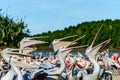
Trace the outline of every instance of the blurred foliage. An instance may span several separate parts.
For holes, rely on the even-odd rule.
[[[8,47],[19,47],[19,43],[22,38],[26,36],[29,36],[29,29],[27,29],[27,25],[23,22],[25,21],[20,20],[16,19],[18,20],[15,20],[8,15],[3,16],[2,12],[0,10],[0,49],[2,49]]]

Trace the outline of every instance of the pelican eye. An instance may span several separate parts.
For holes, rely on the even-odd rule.
[[[13,59],[17,59],[17,56],[14,56]]]
[[[8,50],[11,50],[9,47]]]

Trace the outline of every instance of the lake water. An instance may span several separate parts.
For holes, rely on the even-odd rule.
[[[43,55],[41,56],[49,56],[47,55],[52,54],[53,56],[54,52],[35,52],[30,54],[34,55],[33,54],[35,53],[37,57],[38,56],[41,54]],[[113,53],[118,53],[118,54],[120,58],[120,52],[109,52],[109,56],[110,58]],[[77,52],[70,52],[72,53],[70,54],[77,55]],[[79,52],[83,55],[85,55],[85,52]]]

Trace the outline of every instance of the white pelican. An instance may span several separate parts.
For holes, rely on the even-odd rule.
[[[41,44],[48,43],[48,42],[38,40],[34,40],[34,39],[39,38],[45,38],[49,36],[45,36],[41,37],[24,37],[20,42],[20,48],[19,53],[22,54],[20,53],[25,54],[24,51],[25,53],[25,48],[29,46],[37,44]],[[25,56],[24,58],[24,62],[27,62],[27,60]],[[32,51],[34,50],[30,50],[30,47],[29,50],[31,51]]]
[[[23,75],[21,71],[18,67],[30,69],[39,69],[36,67],[22,62],[16,61],[18,58],[19,57],[14,55],[10,58],[10,62],[11,68],[6,74],[6,75],[1,78],[1,80],[9,80],[7,79],[11,80],[15,80],[14,79],[17,80],[24,80]],[[14,76],[17,75],[17,78]],[[15,78],[16,78],[17,79],[15,79]]]
[[[60,63],[60,67],[59,68],[49,72],[47,78],[45,79],[50,80],[52,79],[53,80],[60,80],[60,76],[65,69],[66,65],[65,66],[65,61],[64,61],[66,56],[68,55],[70,51],[73,51],[71,50],[77,48],[81,47],[81,46],[77,46],[75,47],[71,47],[67,48],[63,47],[60,47],[56,55]],[[62,55],[65,54],[64,56]],[[82,46],[82,47],[83,47],[84,46]]]
[[[91,44],[86,50],[85,55],[87,55],[88,58],[92,63],[94,65],[93,72],[92,74],[86,75],[82,78],[85,80],[98,80],[98,76],[100,71],[100,69],[99,65],[95,59],[95,56],[100,49],[105,45],[109,43],[111,40],[112,39],[109,39],[101,43],[94,47],[93,46],[94,43],[96,38],[98,35],[98,34],[100,31],[102,27],[103,26],[101,26],[95,36],[94,39]]]
[[[6,75],[2,77],[1,80],[14,80],[16,75],[17,75],[17,79],[15,80],[23,80],[23,77],[19,69],[14,66],[12,62],[14,57],[11,57],[10,59],[10,63],[9,64],[11,65],[11,69],[5,74]]]
[[[62,74],[63,70],[65,70],[66,65],[65,64],[64,60],[67,55],[72,49],[73,48],[68,48],[60,47],[58,51],[56,56],[57,56],[59,61],[61,65],[60,66],[57,70],[49,72],[47,77],[46,80],[52,80],[50,79],[55,80],[60,80],[60,75]],[[62,53],[66,54],[63,59],[62,57]]]
[[[18,55],[18,53],[17,52],[13,52],[11,51],[20,50],[18,49],[7,48],[5,49],[1,52],[1,54],[4,60],[10,64],[11,65],[11,69],[6,73],[7,74],[0,79],[3,80],[9,80],[7,79],[12,80],[14,80],[16,73],[17,75],[17,79],[15,80],[24,80],[23,77],[23,75],[22,75],[20,70],[18,70],[20,69],[16,67],[26,68],[33,69],[37,69],[37,67],[21,62],[15,60],[19,59],[17,58],[19,57],[14,55],[17,54]],[[8,57],[7,54],[13,54],[13,56]],[[23,55],[23,54],[19,54],[20,55],[24,56]]]
[[[65,65],[65,61],[64,63],[65,55],[63,59],[62,57],[62,54],[60,53],[63,53],[67,55],[72,49],[70,48],[67,49],[63,47],[61,47],[58,51],[56,56],[57,56],[61,65],[59,68],[50,70],[44,70],[44,73],[41,74],[41,71],[43,70],[36,70],[35,72],[31,73],[31,79],[35,79],[42,75],[44,76],[42,77],[40,78],[44,78],[43,77],[46,79],[44,80],[60,80],[60,76],[63,71],[64,70],[66,66]],[[35,75],[40,75],[38,77]],[[46,75],[47,76],[45,76],[45,75]]]
[[[83,76],[84,80],[98,80],[98,76],[100,71],[100,69],[99,65],[95,59],[95,56],[100,48],[104,46],[106,43],[110,42],[110,39],[107,40],[96,46],[92,48],[91,46],[87,48],[87,49],[85,53],[90,61],[92,62],[94,66],[93,71],[93,73],[85,76],[84,78]]]
[[[5,49],[1,51],[1,55],[5,61],[9,63],[9,60],[8,53],[17,53],[12,51],[20,50],[18,49],[6,48]]]
[[[42,75],[45,77],[46,74],[46,76],[45,80],[60,80],[61,75],[63,71],[63,69],[64,71],[66,66],[64,60],[68,53],[74,48],[79,48],[77,47],[66,48],[64,47],[60,47],[60,48],[57,53],[56,55],[60,63],[60,67],[54,69],[54,68],[51,70],[44,70],[44,73],[41,74],[41,71],[43,70],[37,70],[35,74],[34,71],[32,75],[31,73],[31,78],[34,79],[36,79],[35,75],[40,75],[38,77]],[[61,54],[66,54],[64,56]]]
[[[71,61],[72,64],[70,68],[67,72],[68,76],[67,74],[67,79],[70,80],[76,80],[76,76],[74,74],[74,70],[76,63],[75,59],[72,57],[70,57]]]

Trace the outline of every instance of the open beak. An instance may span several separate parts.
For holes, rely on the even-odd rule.
[[[85,45],[81,46],[77,46],[73,47],[65,48],[66,49],[61,52],[63,53],[68,53],[72,51],[73,49],[84,48],[82,47],[87,47],[89,45]]]
[[[49,42],[35,40],[30,40],[26,42],[23,44],[23,48],[24,47],[30,46],[36,44],[42,44],[47,43]]]
[[[85,47],[88,45],[83,45],[85,46],[78,46],[66,48],[62,51],[62,55],[63,59],[74,49]]]
[[[54,43],[50,43],[49,46],[49,48],[52,48],[54,46],[52,44]]]
[[[9,57],[14,55],[27,57],[34,57],[31,55],[21,54],[17,52],[10,52],[6,55]]]
[[[28,64],[23,62],[17,61],[12,61],[12,64],[15,66],[28,69],[38,69],[38,67]]]
[[[53,43],[50,44],[50,47],[54,47],[53,48],[55,52],[59,50],[58,49],[62,46],[62,47],[66,47],[66,48],[75,44],[77,44],[77,42],[75,42],[83,38],[84,37],[86,36],[84,35],[81,37],[75,40],[70,42],[71,41],[61,41],[65,39],[66,39],[77,36],[78,35],[73,35],[75,36],[70,36],[59,39],[55,40],[57,41],[57,43],[53,45]]]
[[[36,50],[36,48],[33,48],[27,47],[23,49],[23,53],[26,54],[32,52]]]
[[[62,52],[61,54],[63,59],[72,51],[72,48],[65,48]]]
[[[85,35],[84,35],[81,37],[76,39],[66,46],[69,47],[67,46],[71,46],[78,43],[75,41],[77,41],[85,37]]]
[[[97,53],[101,48],[109,43],[110,43],[111,39],[109,39],[105,41],[92,48],[91,49],[89,53],[86,55],[90,55],[95,56]]]
[[[12,51],[17,51],[21,49],[19,49],[12,49]]]
[[[102,48],[103,46],[107,41],[105,41],[103,43],[101,43],[96,46],[93,48],[93,45],[95,43],[95,41],[101,29],[102,29],[103,25],[101,25],[101,26],[96,34],[91,44],[86,50],[86,53],[85,53],[86,55],[90,55],[92,56],[95,57],[96,54],[96,55],[100,48]],[[108,41],[109,41],[109,40]]]
[[[84,46],[79,46],[71,47],[69,48],[75,49],[87,47],[89,45],[82,45]]]
[[[76,35],[72,35],[74,36],[63,37],[65,38],[56,39],[56,43],[53,43],[53,42],[48,46],[51,47],[52,47],[55,52],[59,50],[58,49],[62,46],[65,47],[69,47],[67,45],[71,44],[71,42],[67,41],[61,41],[63,40],[74,37],[78,36]],[[77,44],[75,42],[72,44]]]
[[[61,52],[64,53],[68,53],[72,51],[72,48],[66,48]]]
[[[90,46],[92,47],[95,42],[96,39],[103,26],[102,24],[95,36]]]
[[[35,39],[44,38],[48,38],[50,36],[40,36],[38,37],[30,37],[31,39]]]
[[[15,53],[19,52],[20,49],[10,49],[12,50],[8,53]]]
[[[72,35],[74,36],[70,36],[58,39],[56,40],[60,41],[70,38],[78,36],[76,35]]]

